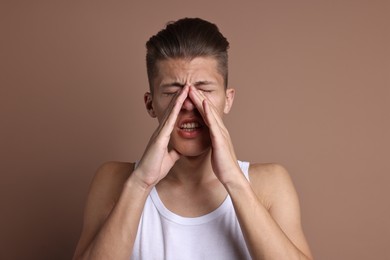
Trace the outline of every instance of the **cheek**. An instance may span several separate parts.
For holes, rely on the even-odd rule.
[[[216,108],[217,108],[219,113],[222,114],[223,114],[224,109],[225,105],[225,98],[221,96],[217,95],[219,96],[207,95],[208,98],[214,106]]]
[[[171,99],[167,98],[167,99],[156,101],[158,102],[154,102],[154,109],[158,120],[160,123],[165,114],[167,109],[168,109]]]

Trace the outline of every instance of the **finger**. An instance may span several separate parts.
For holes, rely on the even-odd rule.
[[[179,97],[183,92],[183,88],[180,92],[179,90],[176,94],[175,93],[169,104],[160,123],[161,126],[163,126],[165,122],[166,122],[174,107],[177,102],[177,101]]]
[[[233,158],[237,158],[235,156],[234,148],[228,131],[222,122],[222,126],[221,127],[217,120],[221,119],[218,113],[215,112],[215,109],[212,109],[212,104],[207,98],[203,101],[203,105],[207,121],[206,123],[208,124],[210,130],[210,134],[213,145],[213,147],[225,147],[224,150],[229,150],[233,157]]]
[[[204,119],[206,119],[203,117],[205,117],[203,105],[204,96],[201,95],[200,91],[195,88],[194,86],[190,86],[189,96],[193,103]]]
[[[152,140],[153,140],[160,134],[161,130],[164,126],[167,120],[167,119],[173,108],[176,100],[177,100],[178,94],[176,94],[172,99],[168,105],[168,106],[157,128],[154,132],[150,140],[150,144]]]
[[[146,149],[147,151],[154,144],[156,140],[162,140],[163,146],[168,145],[169,139],[174,127],[175,122],[177,118],[178,114],[185,99],[188,95],[188,87],[186,90],[185,86],[181,91],[177,93],[171,101],[166,110],[162,120],[157,128],[154,132],[150,139]]]
[[[172,149],[167,154],[166,161],[165,159],[163,164],[162,165],[162,169],[161,167],[162,172],[168,172],[179,158],[180,158],[181,155],[176,150]]]
[[[225,124],[224,123],[217,108],[215,106],[206,96],[205,98],[208,102],[209,107],[210,111],[214,117],[215,120],[218,125],[221,129],[226,130]]]
[[[208,97],[204,95],[201,91],[198,91],[200,95],[203,99],[202,106],[203,104],[203,109],[205,112],[205,121],[206,123],[209,127],[214,137],[216,137],[216,135],[220,135],[224,137],[224,138],[228,143],[229,149],[233,149],[232,143],[231,140],[230,135],[222,119],[218,110]],[[211,126],[216,125],[218,126],[218,130],[214,127]]]
[[[215,117],[215,120],[218,125],[222,128],[225,128],[223,121],[218,112],[218,110],[210,99],[204,95],[201,91],[198,90],[194,87],[193,86],[189,94],[193,93],[194,101],[195,102],[198,109],[201,113],[204,118],[205,111],[204,113],[203,102],[204,100],[208,100],[208,103],[213,116]]]
[[[178,152],[174,149],[173,149],[169,151],[169,156],[173,163],[174,164],[180,157],[181,156],[179,152]]]
[[[220,127],[216,119],[216,117],[212,110],[210,106],[210,103],[208,99],[204,99],[202,103],[202,107],[204,112],[204,119],[206,123],[210,129],[210,135],[211,133],[212,137],[217,137],[219,134],[220,136],[221,131]]]
[[[225,126],[218,110],[210,99],[206,96],[200,91],[195,88],[196,87],[191,86],[190,90],[189,95],[200,112],[207,125],[208,125],[210,129],[212,124],[214,124],[219,127],[219,131],[218,132],[215,128],[214,135],[222,134],[225,138],[230,139],[230,137],[227,129]],[[204,105],[205,100],[207,102],[206,106],[208,107],[208,111],[206,116],[206,111]]]
[[[162,123],[161,133],[165,136],[170,136],[171,132],[173,131],[176,120],[184,102],[188,95],[188,86],[184,86],[180,93],[176,97],[173,103],[172,102],[172,107],[166,112],[168,113],[165,120]]]

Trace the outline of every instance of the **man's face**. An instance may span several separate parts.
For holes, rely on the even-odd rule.
[[[153,117],[157,117],[160,124],[163,119],[166,111],[175,94],[179,91],[186,85],[193,86],[204,94],[210,101],[218,111],[219,116],[229,112],[234,96],[234,89],[229,89],[225,90],[223,77],[218,71],[217,66],[217,62],[214,58],[208,57],[198,57],[191,60],[183,59],[170,59],[157,62],[157,75],[154,80],[153,85],[153,95],[146,93],[145,100],[149,112]],[[190,156],[194,156],[199,155],[207,151],[210,147],[211,142],[209,134],[209,130],[194,103],[188,96],[184,103],[176,121],[175,127],[171,135],[170,146],[183,155]]]

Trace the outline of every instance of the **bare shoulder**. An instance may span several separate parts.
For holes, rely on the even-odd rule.
[[[277,184],[278,182],[283,181],[290,180],[290,177],[288,172],[285,167],[279,164],[275,163],[253,163],[255,164],[250,164],[249,171],[250,178],[251,182],[254,181],[261,181],[261,183],[267,182],[267,184]]]
[[[94,205],[103,211],[110,211],[113,206],[114,206],[122,191],[124,184],[132,172],[134,168],[134,163],[109,161],[102,164],[98,169],[91,183],[88,197],[87,206],[91,206]]]
[[[288,171],[282,165],[270,163],[272,164],[252,164],[249,170],[249,174],[251,185],[260,201],[268,210],[273,219],[276,221],[283,231],[298,248],[308,256],[312,258],[311,252],[302,229],[301,222],[300,206],[298,196]]]
[[[82,231],[75,255],[77,255],[83,252],[103,224],[118,200],[122,192],[124,184],[134,169],[134,163],[122,162],[115,162],[111,161],[102,164],[98,169],[91,183],[84,212],[84,218]]]
[[[295,200],[296,196],[296,192],[292,181],[290,175],[286,169],[286,168],[279,164],[275,163],[257,163],[255,164],[251,164],[249,170],[249,176],[252,187],[257,195],[262,201],[268,209],[271,209],[273,205],[278,204],[277,202],[282,200],[289,199]]]
[[[121,187],[128,178],[132,172],[134,168],[135,163],[123,162],[110,161],[102,164],[98,169],[92,181],[91,188],[105,189],[110,190],[116,190],[116,188]]]

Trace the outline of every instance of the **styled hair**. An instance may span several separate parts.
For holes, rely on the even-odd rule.
[[[173,22],[169,22],[164,29],[160,31],[155,35],[150,38],[146,44],[147,51],[146,58],[147,69],[150,91],[153,92],[153,82],[157,74],[157,62],[163,60],[169,59],[182,58],[191,60],[197,57],[211,57],[216,59],[219,73],[223,76],[225,88],[227,87],[228,75],[228,55],[227,50],[229,47],[229,43],[219,30],[217,26],[214,24],[199,18],[184,18]]]

